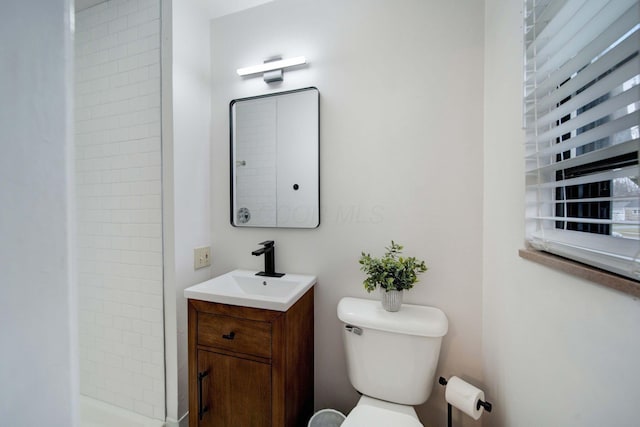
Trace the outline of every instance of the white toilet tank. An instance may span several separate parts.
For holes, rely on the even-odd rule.
[[[337,310],[339,319],[344,323],[343,332],[349,378],[355,389],[367,396],[404,405],[418,405],[424,403],[431,394],[442,340],[448,329],[448,320],[442,311],[434,307],[403,304],[399,312],[386,312],[378,301],[346,297],[339,302]]]

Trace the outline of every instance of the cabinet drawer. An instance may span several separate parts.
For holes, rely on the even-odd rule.
[[[267,322],[256,321],[243,319],[227,316],[204,313],[198,313],[197,334],[197,340],[198,344],[266,358],[271,358],[271,324]]]

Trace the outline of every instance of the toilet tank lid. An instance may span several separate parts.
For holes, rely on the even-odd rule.
[[[394,333],[430,337],[441,337],[447,334],[448,326],[447,316],[439,309],[434,307],[404,304],[399,312],[388,312],[382,308],[380,301],[349,297],[345,297],[340,300],[337,309],[338,318],[343,322],[351,325]]]

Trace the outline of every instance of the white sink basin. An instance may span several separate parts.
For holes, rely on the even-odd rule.
[[[293,274],[287,274],[281,278],[257,276],[255,271],[241,270],[233,270],[233,271],[185,289],[184,294],[185,298],[242,306],[280,311],[286,311],[309,289],[316,283],[316,276]]]

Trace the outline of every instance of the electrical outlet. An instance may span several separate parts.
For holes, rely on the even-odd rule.
[[[206,247],[194,248],[194,269],[197,269],[207,267],[211,265],[211,251],[209,246]]]

